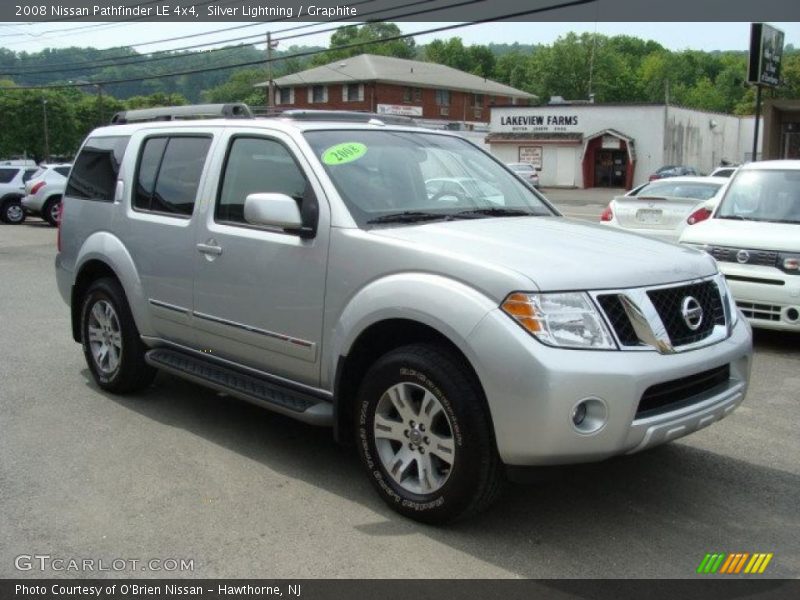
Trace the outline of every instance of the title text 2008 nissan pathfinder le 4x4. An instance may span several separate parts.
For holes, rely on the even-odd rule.
[[[90,369],[100,388],[122,394],[147,386],[158,368],[310,423],[333,427],[338,440],[355,442],[366,472],[382,498],[401,514],[435,524],[474,513],[495,498],[505,467],[590,462],[643,450],[698,430],[728,415],[745,397],[751,359],[751,334],[712,258],[703,252],[567,219],[497,160],[462,138],[364,114],[291,111],[273,119],[231,118],[248,112],[244,105],[222,106],[227,119],[163,120],[188,115],[193,108],[135,111],[90,134],[75,161],[64,196],[56,270],[61,294],[71,307],[74,340],[81,342]]]

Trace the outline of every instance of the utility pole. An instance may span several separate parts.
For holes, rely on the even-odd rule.
[[[47,100],[43,98],[42,100],[43,112],[44,143],[44,161],[49,162],[50,153],[49,148],[49,136],[47,116]]]
[[[272,51],[273,47],[277,47],[278,42],[273,43],[271,37],[271,32],[267,32],[267,61],[268,83],[268,88],[267,101],[268,111],[271,111],[275,104],[274,89],[274,84],[272,74]]]
[[[97,95],[98,99],[98,109],[100,120],[100,125],[105,124],[105,114],[103,100],[103,94],[102,85],[96,84]]]

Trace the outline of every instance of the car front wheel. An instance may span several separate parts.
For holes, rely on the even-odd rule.
[[[433,524],[441,524],[474,514],[491,504],[499,492],[503,477],[487,406],[477,381],[466,365],[453,352],[434,346],[420,344],[401,347],[380,358],[369,370],[360,389],[356,414],[357,443],[363,465],[382,499],[397,512],[416,520]]]

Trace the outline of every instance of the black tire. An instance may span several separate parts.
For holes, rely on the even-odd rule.
[[[22,208],[20,198],[6,198],[0,204],[0,220],[4,223],[15,225],[23,223],[26,217],[24,210]]]
[[[54,207],[57,207],[61,201],[61,196],[55,196],[48,199],[44,205],[41,213],[41,217],[53,227],[58,227],[58,220],[54,214]]]
[[[488,507],[498,496],[504,480],[504,472],[497,451],[490,414],[480,386],[467,366],[450,351],[433,345],[419,344],[398,348],[379,358],[366,374],[358,393],[355,418],[356,441],[362,463],[379,495],[392,509],[409,518],[429,524],[441,524],[468,517]],[[411,474],[410,483],[396,481],[400,453],[427,452],[432,460],[437,452],[431,445],[423,446],[416,431],[418,445],[386,439],[376,440],[374,425],[379,406],[385,407],[388,392],[404,383],[407,390],[417,390],[428,403],[427,392],[436,399],[440,422],[445,414],[450,435],[448,444],[455,450],[449,469],[438,457],[440,487],[427,494],[408,490],[422,480],[419,469],[423,462],[407,463],[414,466],[399,469],[401,480],[404,472]],[[389,473],[385,457],[396,451],[396,455],[387,461],[394,464],[394,476]],[[394,417],[403,429],[408,424],[399,411]],[[424,400],[420,400],[415,410],[422,416]],[[410,431],[406,428],[402,435],[408,438]],[[382,451],[378,450],[377,441],[381,443]],[[428,425],[433,432],[435,423]],[[438,470],[435,464],[430,470]]]
[[[103,278],[95,281],[89,286],[82,299],[81,312],[81,338],[85,357],[90,370],[97,384],[103,389],[114,393],[123,394],[138,391],[150,385],[157,371],[145,362],[144,357],[147,348],[142,342],[123,290],[115,279]],[[109,363],[107,370],[95,357],[90,339],[90,324],[101,324],[92,315],[96,305],[100,311],[106,306],[111,306],[115,319],[109,319],[110,322],[116,321],[120,348],[117,354],[116,369]],[[92,328],[97,332],[97,327]]]

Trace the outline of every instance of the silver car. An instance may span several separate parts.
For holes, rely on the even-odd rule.
[[[39,169],[25,185],[26,195],[21,199],[21,204],[26,213],[40,216],[52,226],[57,225],[61,199],[72,164],[52,164],[50,165],[41,165]]]
[[[56,271],[59,291],[71,308],[73,338],[82,345],[89,369],[101,389],[126,394],[148,386],[159,369],[309,423],[332,427],[338,440],[357,445],[364,470],[380,497],[402,515],[436,524],[474,514],[496,498],[507,468],[585,462],[641,451],[701,429],[729,415],[745,397],[751,362],[751,329],[739,314],[713,259],[703,252],[567,219],[496,159],[458,136],[385,122],[376,115],[298,112],[277,118],[136,122],[137,114],[116,118],[121,124],[94,130],[76,158],[64,198]],[[497,190],[491,200],[477,195],[429,194],[425,181],[476,178]]]

